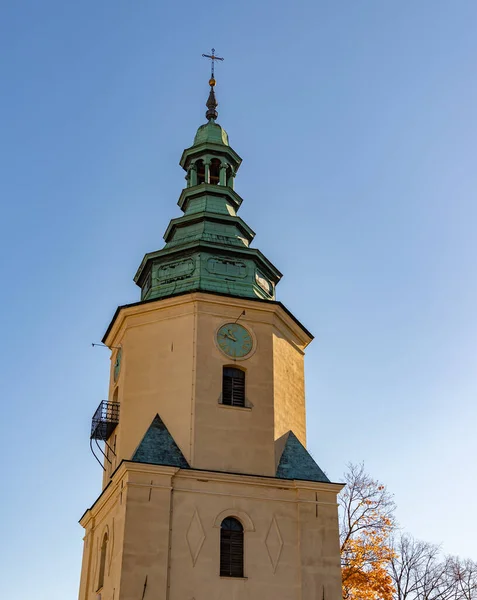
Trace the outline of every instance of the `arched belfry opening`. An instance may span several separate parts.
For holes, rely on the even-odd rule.
[[[194,164],[196,165],[197,173],[197,184],[200,184],[205,182],[205,165],[203,160],[199,160]]]
[[[210,164],[209,181],[211,184],[218,185],[220,181],[220,160],[216,158],[215,158],[213,159],[212,159]]]

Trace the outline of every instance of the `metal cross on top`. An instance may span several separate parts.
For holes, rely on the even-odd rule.
[[[211,59],[211,79],[214,79],[214,69],[215,61],[218,60],[223,62],[224,58],[216,56],[215,53],[215,48],[211,48],[211,55],[206,54],[202,54],[202,56]]]

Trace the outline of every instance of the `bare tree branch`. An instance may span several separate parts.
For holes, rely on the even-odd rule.
[[[345,479],[347,484],[339,498],[340,512],[340,538],[343,581],[343,597],[347,600],[477,600],[477,562],[453,556],[442,556],[440,546],[417,540],[409,535],[398,532],[394,515],[395,505],[393,498],[384,485],[373,479],[365,472],[363,464],[357,465],[350,464]]]

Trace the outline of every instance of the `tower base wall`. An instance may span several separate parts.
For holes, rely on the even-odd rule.
[[[339,555],[338,518],[336,496],[343,486],[339,484],[310,482],[193,470],[124,462],[113,476],[113,482],[83,518],[90,557],[82,574],[80,600],[136,600],[141,597],[174,600],[202,600],[228,598],[254,600],[341,600],[341,575]],[[244,577],[220,577],[220,525],[227,516],[240,520],[244,530]],[[105,528],[114,533],[103,587],[98,590],[96,581],[101,557],[101,542]]]

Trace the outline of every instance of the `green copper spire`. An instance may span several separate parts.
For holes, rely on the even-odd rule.
[[[215,78],[215,60],[222,61],[225,59],[222,57],[218,57],[215,53],[215,48],[212,47],[211,54],[202,54],[202,56],[211,60],[211,76],[209,81],[210,89],[209,97],[207,103],[206,103],[208,110],[205,117],[209,120],[213,119],[213,120],[217,119],[218,114],[216,110],[218,104],[216,100],[214,91],[214,87],[216,83]]]
[[[214,121],[218,118],[218,113],[216,109],[218,105],[215,95],[214,87],[216,83],[215,79],[211,78],[209,81],[210,91],[206,105],[208,109],[206,113],[207,123],[199,127],[194,140],[194,146],[206,143],[219,144],[229,146],[228,136],[224,129]]]
[[[215,95],[214,89],[216,82],[214,78],[209,79],[210,90],[209,95],[206,105],[208,109],[206,113],[206,117],[209,121],[217,119],[218,113],[216,109],[218,105]]]
[[[275,287],[281,277],[280,273],[259,250],[249,247],[256,233],[237,215],[242,199],[234,190],[234,179],[242,161],[239,155],[230,147],[227,132],[215,121],[218,115],[215,91],[215,78],[211,76],[206,116],[208,121],[197,130],[193,145],[184,151],[179,163],[186,173],[186,185],[177,202],[184,215],[171,220],[164,236],[165,246],[160,250],[146,254],[134,278],[142,290],[141,299],[146,300],[170,296],[189,291],[208,291],[239,297],[275,299]],[[218,60],[213,51],[212,56],[205,56]]]

